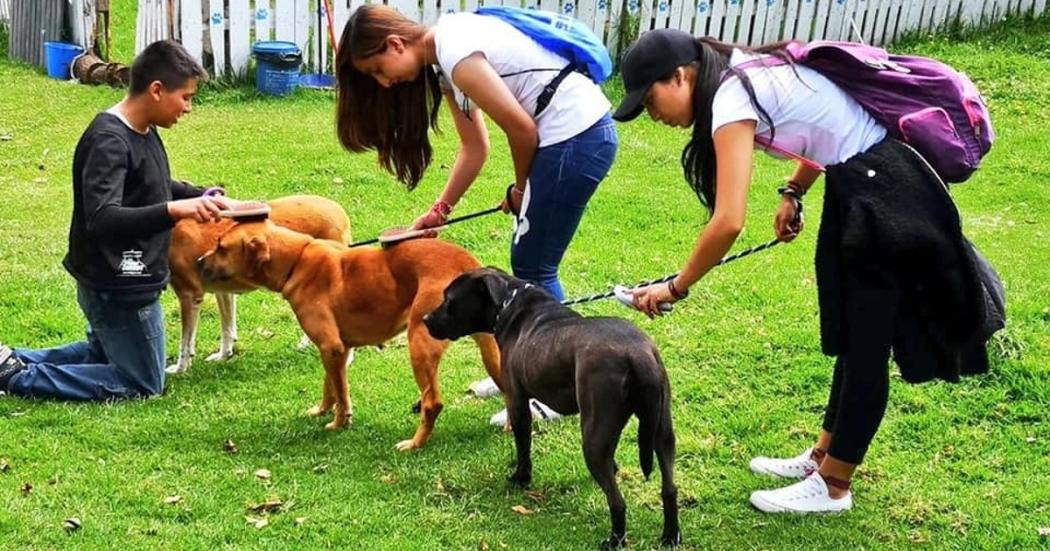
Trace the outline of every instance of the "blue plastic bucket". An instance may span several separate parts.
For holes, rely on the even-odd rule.
[[[70,67],[74,59],[83,53],[84,49],[80,45],[58,42],[45,42],[44,46],[47,72],[50,77],[62,80],[67,80],[71,78],[71,71]]]
[[[256,87],[259,92],[270,95],[281,96],[293,93],[299,83],[302,54],[300,49],[295,43],[283,41],[262,41],[254,43],[253,54],[256,59]]]

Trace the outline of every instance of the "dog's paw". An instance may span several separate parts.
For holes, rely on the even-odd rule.
[[[661,539],[661,546],[666,547],[679,547],[682,543],[682,539],[681,532],[679,531],[672,535],[663,535]]]
[[[165,368],[166,374],[171,375],[177,375],[182,374],[188,371],[189,367],[186,365],[176,363],[169,366]]]
[[[416,450],[422,448],[413,439],[409,439],[398,442],[394,447],[399,451],[409,451]]]
[[[527,487],[531,482],[531,473],[519,471],[515,471],[512,475],[508,477],[508,481],[513,484],[523,487]]]
[[[232,358],[234,354],[234,350],[225,351],[221,350],[209,355],[206,359],[206,361],[211,362],[224,361]]]
[[[325,430],[335,431],[342,430],[349,427],[351,425],[351,421],[348,417],[348,419],[342,421],[334,420],[325,425]]]
[[[316,405],[306,410],[306,415],[312,417],[317,417],[322,416],[327,414],[331,411],[331,407],[325,408],[319,405]]]
[[[625,535],[617,535],[613,534],[608,539],[604,540],[600,543],[599,548],[604,550],[613,549],[621,549],[627,547],[627,540]]]

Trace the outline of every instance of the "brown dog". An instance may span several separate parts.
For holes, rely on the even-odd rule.
[[[173,231],[169,259],[172,287],[180,302],[181,333],[179,359],[165,370],[170,374],[182,373],[190,368],[195,351],[196,335],[201,306],[206,292],[215,293],[219,309],[221,325],[221,338],[219,351],[207,357],[208,361],[226,360],[234,354],[237,337],[236,294],[250,292],[258,287],[245,280],[232,279],[219,282],[206,282],[199,275],[196,260],[215,246],[219,238],[235,224],[230,220],[202,224],[188,218],[177,223]],[[308,194],[277,199],[269,202],[271,209],[270,219],[279,225],[323,239],[330,239],[347,245],[351,241],[350,220],[340,204],[325,198]],[[301,348],[310,342],[304,339]]]
[[[203,278],[214,282],[242,280],[280,292],[291,305],[304,331],[320,351],[326,374],[321,403],[307,412],[312,415],[323,415],[334,409],[334,419],[325,428],[337,429],[345,426],[353,416],[346,375],[347,356],[354,347],[382,344],[407,329],[410,358],[415,378],[421,394],[421,421],[413,438],[397,443],[398,450],[417,449],[426,443],[443,406],[437,376],[438,363],[451,342],[432,338],[421,318],[441,304],[445,287],[460,274],[479,267],[477,260],[461,247],[435,239],[422,239],[400,243],[391,247],[350,249],[337,243],[317,239],[264,221],[239,223],[219,239],[216,247],[198,260]],[[495,381],[500,381],[500,354],[493,335],[480,333],[472,336],[480,348],[485,368]]]

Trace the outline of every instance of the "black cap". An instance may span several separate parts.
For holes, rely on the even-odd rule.
[[[652,84],[657,81],[668,77],[677,67],[690,63],[698,58],[696,38],[686,32],[675,29],[660,29],[647,32],[628,48],[621,62],[621,73],[626,95],[613,115],[614,120],[626,122],[636,118],[643,110],[641,103]]]

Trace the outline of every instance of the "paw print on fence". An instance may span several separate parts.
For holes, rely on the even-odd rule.
[[[628,11],[633,14],[639,11],[639,0],[629,0],[627,4]]]
[[[607,0],[599,0],[597,6],[597,8],[599,12],[603,12],[607,10],[608,5]]]
[[[665,0],[661,0],[658,4],[658,11],[662,13],[667,12],[669,5],[669,3]]]
[[[265,8],[259,8],[256,12],[256,19],[261,21],[265,20],[269,18],[269,11]]]
[[[705,13],[709,10],[709,6],[707,2],[699,2],[697,5],[697,11],[700,13]]]
[[[567,3],[563,4],[562,12],[567,15],[571,15],[574,12],[575,8],[574,4],[570,2],[565,2]]]
[[[216,25],[222,24],[223,20],[223,13],[220,11],[216,11],[211,14],[211,24]]]

